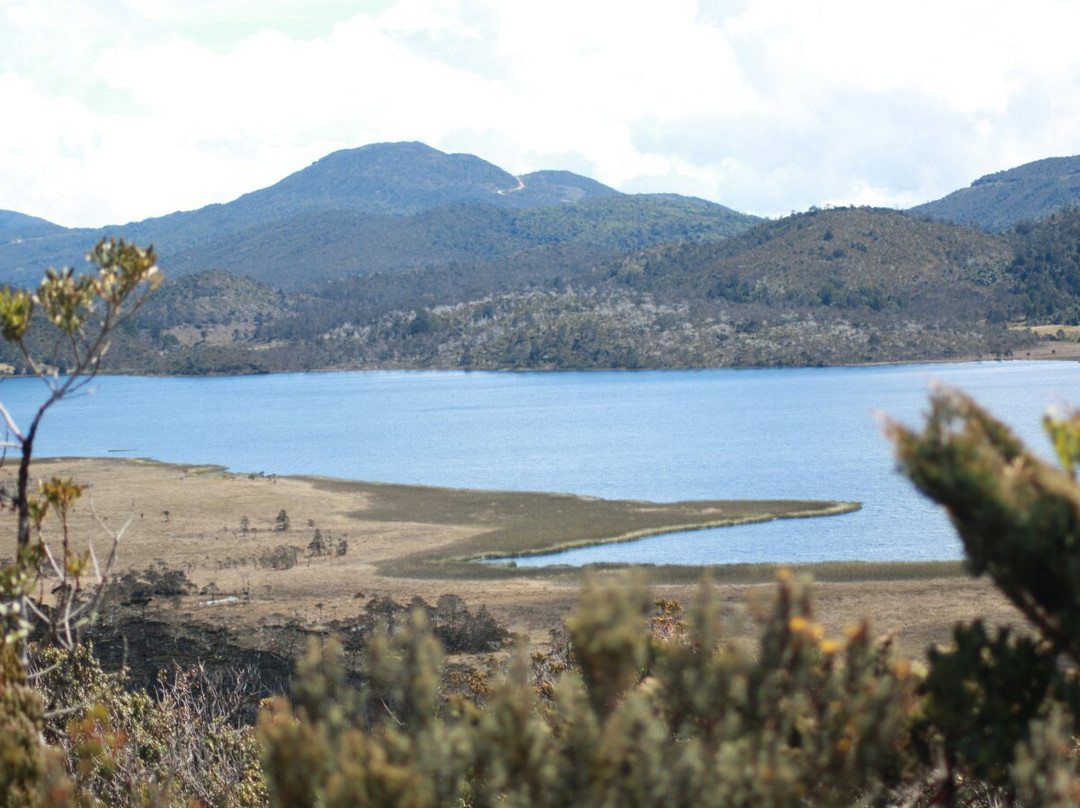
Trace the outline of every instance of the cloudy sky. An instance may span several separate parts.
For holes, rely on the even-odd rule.
[[[152,0],[0,0],[0,206],[74,227],[119,223],[224,201],[274,182],[335,150],[384,141],[418,140],[445,151],[474,153],[514,173],[560,168],[588,175],[626,192],[667,191],[704,197],[746,212],[777,216],[817,204],[875,204],[904,207],[939,197],[987,173],[1044,157],[1080,154],[1080,4],[1069,0],[908,0],[896,4],[861,0]]]

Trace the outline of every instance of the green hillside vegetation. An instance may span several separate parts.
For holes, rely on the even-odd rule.
[[[29,286],[50,266],[66,264],[85,244],[114,233],[155,245],[170,276],[221,269],[280,288],[294,289],[356,275],[498,259],[541,245],[570,243],[619,253],[667,241],[723,238],[750,226],[758,219],[703,200],[667,195],[624,195],[590,179],[564,171],[541,171],[518,178],[472,155],[448,155],[418,143],[379,144],[337,152],[271,186],[228,203],[98,230],[35,230],[35,238],[0,239],[0,281]]]
[[[36,237],[51,233],[62,231],[62,227],[37,217],[30,216],[12,211],[0,210],[0,241],[9,242],[16,240]]]
[[[923,204],[910,209],[909,213],[934,219],[976,226],[989,231],[998,232],[1006,230],[1026,221],[1038,221],[1063,208],[1080,204],[1080,155],[1044,159],[981,177],[966,188],[958,190],[941,199]]]
[[[868,311],[851,315],[773,310],[760,304],[727,304],[708,314],[707,305],[661,304],[648,295],[619,290],[571,289],[504,294],[469,303],[385,314],[361,325],[350,322],[321,337],[303,337],[294,330],[304,327],[304,317],[298,313],[263,330],[270,338],[292,333],[287,344],[263,352],[264,361],[306,361],[330,367],[525,369],[716,367],[774,367],[917,360],[984,355],[1006,356],[1033,338],[998,327],[988,329],[978,324],[929,325]]]
[[[515,219],[515,228],[537,244],[568,243],[620,252],[636,250],[652,245],[671,242],[692,242],[721,240],[745,231],[761,220],[703,200],[675,195],[650,194],[609,196],[560,207],[543,207],[522,212]]]
[[[703,297],[735,303],[761,303],[776,307],[800,307],[947,314],[950,307],[967,317],[1001,279],[1003,269],[1012,256],[1006,240],[966,228],[925,221],[888,209],[853,208],[814,211],[763,224],[724,243],[695,245],[681,244],[640,251],[606,270],[610,279],[660,295],[676,293],[687,300]]]
[[[209,269],[224,270],[277,287],[293,289],[357,275],[414,269],[436,263],[469,260],[486,260],[524,249],[531,245],[513,231],[511,213],[478,205],[458,205],[404,217],[379,217],[353,212],[327,212],[292,218],[222,237],[162,259],[175,275]]]
[[[1015,297],[1007,314],[1014,317],[1023,317],[1028,324],[1055,324],[1080,325],[1080,208],[1071,207],[1054,214],[1040,222],[1020,224],[1010,236],[1016,254],[1006,269],[1011,291]]]
[[[501,258],[355,276],[284,293],[221,271],[172,278],[118,340],[111,358],[117,368],[158,373],[252,372],[358,367],[603,368],[815,365],[1008,355],[1034,342],[1032,334],[1006,328],[1007,321],[1024,316],[1028,296],[1015,268],[1021,254],[1046,255],[1046,239],[1067,241],[1064,217],[1007,238],[972,229],[917,219],[888,209],[817,210],[761,225],[728,240],[658,245],[612,258],[612,251],[568,241],[523,250]],[[580,228],[584,202],[561,221],[542,210],[527,213],[546,226],[563,221]],[[637,200],[614,197],[588,204],[620,206]],[[1070,299],[1068,289],[1055,298],[1060,309]],[[429,221],[442,213],[434,210],[419,217]],[[504,221],[519,214],[499,212]]]
[[[459,263],[475,263],[498,260],[540,246],[564,243],[618,254],[667,241],[721,239],[750,227],[757,220],[703,200],[656,195],[630,196],[618,195],[558,206],[517,211],[479,204],[461,204],[437,208],[406,216],[385,217],[353,212],[325,212],[299,216],[220,237],[200,245],[162,257],[169,272],[175,275],[207,269],[223,269],[281,288],[295,289],[342,278]]]
[[[762,225],[728,241],[656,246],[615,260],[598,262],[585,272],[566,273],[513,288],[497,287],[479,299],[446,298],[444,304],[367,311],[368,319],[342,311],[352,331],[368,344],[353,361],[419,363],[431,366],[526,367],[633,367],[785,365],[880,361],[1009,352],[1023,338],[984,320],[997,299],[1012,252],[1006,240],[971,229],[920,221],[892,210],[851,209],[813,212]],[[286,320],[277,320],[266,336],[285,336]],[[305,322],[304,304],[299,301],[295,321]],[[348,356],[348,339],[336,341]],[[421,310],[429,310],[420,323],[413,323]],[[460,279],[467,273],[459,266],[454,274]],[[353,288],[363,300],[363,283]]]

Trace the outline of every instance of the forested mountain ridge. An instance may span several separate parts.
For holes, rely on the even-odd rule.
[[[1014,253],[1006,272],[1011,290],[1017,301],[1010,314],[1034,324],[1055,324],[1080,325],[1080,208],[1072,207],[1060,211],[1038,222],[1022,224],[1009,234]]]
[[[59,232],[65,230],[60,226],[43,219],[8,210],[0,210],[0,241],[7,242]]]
[[[100,236],[113,235],[156,246],[164,268],[172,275],[222,268],[272,285],[292,288],[341,277],[393,269],[408,269],[459,260],[478,261],[565,239],[583,241],[607,248],[626,250],[678,237],[721,238],[753,224],[758,219],[707,201],[667,195],[624,195],[591,179],[565,171],[543,171],[517,177],[473,155],[446,154],[420,143],[387,143],[336,152],[268,187],[244,195],[232,202],[101,229],[58,229],[36,233],[34,238],[0,239],[0,281],[17,285],[33,285],[47,267],[69,264]],[[528,213],[550,208],[548,213],[530,221]]]
[[[386,367],[477,368],[735,367],[840,364],[1006,355],[1031,346],[1034,336],[1007,324],[1025,318],[1031,304],[1027,282],[1018,269],[1046,252],[1044,244],[1062,236],[1065,218],[1006,237],[971,228],[920,219],[893,210],[852,208],[816,210],[769,222],[723,241],[656,245],[616,256],[607,251],[564,242],[525,250],[500,259],[355,276],[282,293],[226,273],[198,273],[171,279],[148,304],[111,359],[117,368],[166,373],[237,372]],[[1040,315],[1053,318],[1078,299],[1062,281],[1058,309]],[[1042,270],[1042,289],[1055,278]]]
[[[1080,213],[1070,208],[1002,234],[889,209],[829,207],[764,222],[703,200],[663,194],[627,195],[570,172],[544,171],[518,177],[470,155],[448,155],[420,144],[379,144],[333,154],[277,184],[229,203],[118,228],[116,234],[144,241],[153,228],[177,241],[160,243],[159,258],[168,280],[121,337],[109,358],[115,370],[162,373],[225,373],[338,368],[403,367],[532,368],[812,365],[1010,355],[1036,340],[1027,326],[1080,325]],[[73,241],[63,263],[84,252],[94,233],[64,230],[13,212],[0,220],[0,274],[13,254]],[[1031,198],[1032,181],[1063,189],[1074,158],[1042,162],[980,180],[975,186],[997,189],[1001,210],[1016,212]]]
[[[1080,155],[1043,159],[980,177],[968,187],[955,191],[940,199],[911,208],[909,213],[935,219],[971,225],[995,232],[1006,230],[1023,222],[1035,222],[1062,208],[1080,205]]]
[[[405,216],[382,216],[346,211],[312,213],[229,234],[185,250],[163,254],[163,265],[174,276],[211,268],[222,269],[282,288],[292,289],[355,276],[453,264],[493,261],[542,246],[565,244],[618,253],[670,241],[722,239],[750,227],[755,219],[701,200],[670,195],[619,195],[587,197],[578,202],[538,208],[508,209],[486,204],[464,203],[434,208]]]
[[[756,303],[779,307],[820,306],[837,309],[887,309],[939,313],[942,305],[964,305],[963,298],[986,301],[986,290],[999,282],[1012,254],[1009,242],[1001,237],[968,228],[917,219],[891,209],[843,208],[811,211],[761,225],[748,232],[719,243],[669,245],[644,249],[606,267],[606,274],[614,280],[658,294],[667,294],[674,289],[689,299],[704,297],[742,303]]]

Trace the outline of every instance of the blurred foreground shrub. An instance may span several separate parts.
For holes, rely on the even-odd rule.
[[[278,699],[261,717],[258,730],[272,806],[556,806],[755,805],[854,804],[882,792],[906,772],[914,681],[907,664],[892,662],[886,650],[871,643],[865,626],[853,627],[842,640],[828,640],[814,620],[804,585],[784,576],[772,607],[760,617],[761,637],[758,648],[724,640],[709,586],[683,634],[660,641],[649,631],[651,602],[640,584],[590,585],[568,627],[574,659],[551,688],[537,687],[524,653],[517,653],[506,676],[493,684],[482,709],[463,699],[440,700],[438,691],[440,650],[421,619],[391,640],[379,638],[370,643],[364,687],[349,689],[337,647],[307,657],[292,700]]]

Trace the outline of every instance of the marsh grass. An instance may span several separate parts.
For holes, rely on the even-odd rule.
[[[468,525],[479,529],[471,535],[455,542],[394,558],[379,565],[384,574],[409,577],[500,578],[511,576],[542,577],[566,573],[567,567],[517,568],[512,563],[479,565],[479,561],[546,554],[583,546],[630,541],[657,534],[768,521],[781,518],[803,518],[833,515],[858,510],[858,503],[797,500],[710,500],[661,503],[631,500],[610,500],[563,494],[467,490],[397,485],[356,484],[312,478],[312,484],[319,489],[342,492],[346,486],[361,485],[366,496],[366,507],[351,516],[371,522],[415,522],[440,525]]]
[[[922,581],[965,576],[964,564],[959,561],[881,562],[852,561],[797,564],[798,571],[809,576],[817,583],[839,583],[889,581]],[[770,564],[736,564],[705,567],[712,581],[719,584],[761,584],[775,581],[780,570],[793,565]],[[698,566],[664,565],[650,568],[648,572],[650,582],[658,584],[691,585],[700,581],[703,574],[703,568]]]
[[[790,564],[666,565],[642,566],[649,584],[696,587],[706,574],[713,583],[724,585],[753,585],[774,583],[781,569],[795,569],[818,583],[861,583],[909,581],[926,581],[968,577],[962,561],[885,562],[877,561],[854,561]],[[515,567],[511,561],[504,564],[480,564],[456,561],[437,563],[425,562],[407,558],[385,564],[381,567],[390,575],[423,579],[499,581],[517,578],[543,580],[548,579],[575,585],[583,583],[589,574],[613,572],[632,566],[624,564],[553,565],[542,567]]]

